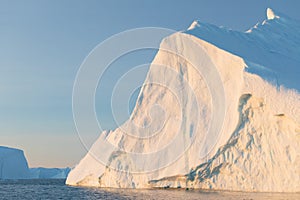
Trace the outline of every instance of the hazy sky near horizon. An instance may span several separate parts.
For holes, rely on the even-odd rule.
[[[270,7],[288,15],[293,18],[300,19],[300,1],[287,0],[283,1],[275,0],[233,1],[211,0],[207,1],[195,0],[178,1],[170,0],[156,0],[146,1],[130,0],[120,1],[112,0],[108,1],[48,0],[37,1],[30,0],[24,1],[18,0],[0,0],[0,131],[0,145],[20,148],[24,150],[30,166],[59,167],[74,166],[87,153],[77,135],[72,116],[72,89],[77,71],[84,59],[95,46],[112,35],[129,29],[141,27],[163,27],[180,31],[186,29],[195,19],[238,30],[245,31],[266,18],[266,8]],[[115,128],[110,111],[106,102],[98,106],[99,117],[104,123],[104,128]],[[115,69],[131,64],[133,59],[139,57],[138,63],[143,61],[150,62],[153,57],[153,51],[148,54],[131,56],[116,64]],[[95,134],[90,139],[95,140]]]

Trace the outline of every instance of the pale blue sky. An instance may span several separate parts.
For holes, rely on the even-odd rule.
[[[205,22],[221,25],[234,29],[244,31],[265,18],[265,11],[268,6],[299,20],[300,1],[259,0],[253,1],[228,0],[190,1],[159,0],[143,1],[100,1],[50,0],[32,1],[0,0],[0,119],[0,145],[16,147],[24,150],[31,166],[62,167],[75,165],[86,152],[77,137],[72,117],[72,88],[76,73],[83,60],[94,47],[109,36],[128,29],[140,27],[162,27],[177,30],[186,29],[195,18]],[[115,69],[150,62],[153,57],[154,51],[149,51],[144,53],[136,53],[115,63]],[[104,128],[114,128],[109,106],[109,97],[96,96],[103,101],[97,106],[98,118],[104,122]],[[111,88],[107,87],[107,95]]]

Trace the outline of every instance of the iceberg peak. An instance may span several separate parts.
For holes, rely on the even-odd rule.
[[[191,30],[197,27],[200,27],[198,20],[194,20],[187,30]]]
[[[270,20],[277,18],[281,18],[279,16],[275,14],[274,10],[270,9],[272,8],[267,8],[267,19]]]

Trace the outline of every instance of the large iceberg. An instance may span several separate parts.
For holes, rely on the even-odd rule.
[[[267,8],[267,19],[246,32],[239,32],[196,21],[185,31],[170,35],[161,42],[160,48],[152,63],[130,119],[114,131],[104,131],[92,147],[89,152],[69,174],[66,183],[70,185],[81,185],[105,187],[141,188],[158,187],[182,187],[229,190],[249,191],[300,192],[300,88],[299,80],[300,72],[300,22]],[[205,78],[195,69],[194,65],[198,66],[211,76],[213,68],[217,70],[220,77]],[[103,146],[105,140],[119,148],[110,150]],[[100,162],[101,155],[107,155],[107,163]],[[216,107],[223,117],[214,116]],[[158,105],[165,109],[163,114],[155,107]],[[168,88],[152,83],[162,83]],[[215,94],[218,98],[211,98],[211,94]],[[222,84],[222,90],[216,86]],[[149,128],[140,130],[140,126]],[[213,142],[208,138],[214,138]]]

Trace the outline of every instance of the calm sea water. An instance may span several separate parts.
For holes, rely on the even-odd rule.
[[[147,190],[117,189],[90,188],[84,187],[71,187],[64,184],[65,180],[11,180],[1,181],[0,179],[0,199],[21,199],[19,200],[28,199],[117,199],[115,200],[122,199],[182,199],[186,200],[191,199],[203,199],[207,200],[224,199],[300,199],[300,193],[295,194],[269,193],[252,193],[230,192],[212,192],[195,190],[186,191],[181,189],[175,190],[171,189]]]

